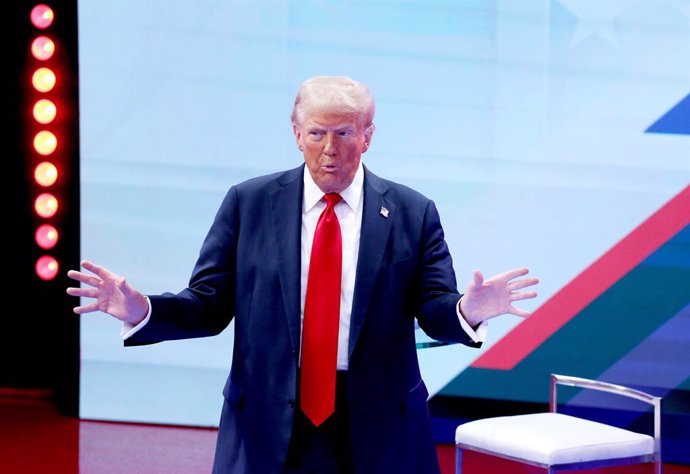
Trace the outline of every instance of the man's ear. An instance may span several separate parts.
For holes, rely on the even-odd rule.
[[[366,129],[364,133],[365,137],[361,152],[363,153],[367,151],[371,143],[372,137],[375,130],[375,126],[372,122]]]
[[[303,152],[302,137],[302,133],[300,128],[297,124],[293,123],[293,134],[294,134],[298,149]]]

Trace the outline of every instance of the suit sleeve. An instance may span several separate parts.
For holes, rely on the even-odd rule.
[[[480,347],[482,343],[473,341],[461,325],[458,314],[458,303],[462,295],[457,291],[457,283],[452,260],[441,223],[438,211],[433,201],[428,201],[422,229],[422,257],[419,284],[420,309],[419,324],[426,334],[436,340],[450,342],[457,342],[476,347]]]
[[[127,346],[149,344],[167,340],[183,339],[216,335],[223,331],[234,317],[235,309],[236,252],[239,221],[238,216],[238,198],[236,190],[233,186],[227,193],[205,238],[187,288],[176,294],[166,293],[159,295],[149,295],[151,306],[151,317],[147,324],[123,342]]]

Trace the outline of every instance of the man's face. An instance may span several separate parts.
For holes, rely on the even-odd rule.
[[[361,160],[361,156],[369,147],[373,130],[373,126],[366,130],[358,114],[324,110],[312,110],[306,113],[302,125],[293,125],[293,130],[299,149],[303,151],[305,162],[314,181],[324,193],[335,192],[340,192],[347,188],[353,180]]]

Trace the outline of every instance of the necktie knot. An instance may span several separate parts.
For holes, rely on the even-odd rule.
[[[323,199],[325,200],[327,204],[327,208],[333,208],[336,204],[342,200],[342,196],[340,194],[336,193],[328,193],[324,195]]]

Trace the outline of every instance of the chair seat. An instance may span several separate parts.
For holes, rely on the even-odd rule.
[[[650,455],[654,454],[654,438],[647,435],[588,420],[553,412],[488,418],[469,422],[457,426],[455,436],[456,444],[461,448],[475,449],[500,456],[547,466]]]

